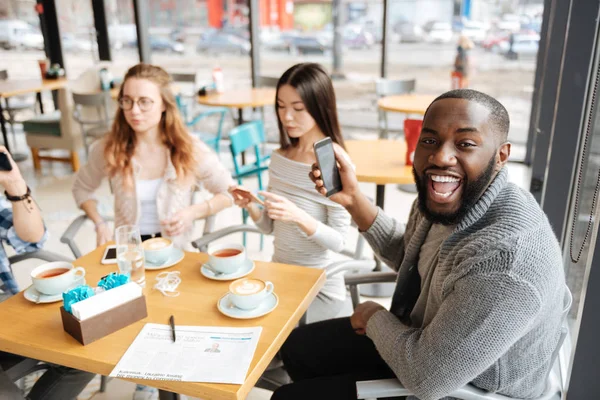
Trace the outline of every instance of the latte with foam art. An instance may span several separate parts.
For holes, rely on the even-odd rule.
[[[157,237],[156,238],[152,238],[147,240],[143,242],[143,248],[146,250],[157,250],[165,248],[171,245],[171,240],[167,238]]]
[[[230,291],[235,294],[240,295],[250,295],[258,293],[262,291],[265,287],[265,282],[255,279],[244,279],[233,282],[230,287]]]

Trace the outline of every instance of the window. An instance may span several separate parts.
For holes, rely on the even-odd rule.
[[[260,76],[279,78],[289,67],[302,62],[313,62],[321,64],[329,74],[340,79],[334,79],[339,117],[345,139],[368,137],[377,138],[377,110],[375,106],[375,80],[380,76],[383,5],[382,1],[362,2],[358,4],[351,2],[341,2],[339,10],[333,10],[333,2],[314,2],[283,0],[259,2],[260,46]],[[268,141],[279,141],[274,110],[271,108],[265,113]],[[335,14],[340,16],[341,50],[337,54],[334,47],[334,23],[333,18]]]
[[[462,36],[468,38],[473,47],[467,51],[468,57],[467,79],[469,88],[484,92],[496,98],[508,109],[511,119],[509,138],[512,144],[511,160],[524,159],[528,135],[543,5],[522,0],[504,3],[502,7],[493,6],[490,2],[442,2],[434,0],[390,0],[389,7],[390,34],[388,56],[388,78],[393,79],[416,79],[416,92],[420,94],[438,95],[452,88],[451,77],[456,59],[459,40]],[[401,116],[390,116],[389,121],[392,131],[401,129]],[[511,48],[511,34],[514,40]]]

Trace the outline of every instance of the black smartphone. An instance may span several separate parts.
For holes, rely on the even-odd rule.
[[[332,142],[331,138],[328,137],[315,143],[314,144],[314,149],[318,165],[322,176],[321,178],[327,191],[326,196],[328,197],[342,190],[341,178],[338,169]]]
[[[3,171],[10,171],[13,169],[7,154],[4,152],[0,152],[0,170]]]

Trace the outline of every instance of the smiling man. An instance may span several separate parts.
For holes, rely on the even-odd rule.
[[[506,163],[510,153],[508,112],[498,101],[480,92],[465,89],[444,93],[432,103],[426,113],[414,160],[414,173],[418,194],[405,227],[374,206],[361,194],[351,164],[336,153],[344,190],[330,197],[347,209],[377,254],[399,273],[390,311],[373,302],[360,303],[351,318],[325,321],[301,327],[292,332],[281,351],[282,359],[294,383],[279,388],[271,399],[356,399],[355,381],[396,377],[421,400],[438,400],[469,383],[484,390],[519,398],[533,398],[543,393],[555,348],[559,340],[565,285],[560,247],[544,213],[530,194],[507,181]],[[318,168],[314,165],[311,176],[320,194],[325,192]]]

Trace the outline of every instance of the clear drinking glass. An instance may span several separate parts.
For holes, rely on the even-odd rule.
[[[129,275],[131,281],[138,283],[140,286],[145,287],[145,261],[140,232],[138,227],[133,225],[124,225],[117,228],[115,233],[117,249],[117,261],[120,273]]]

